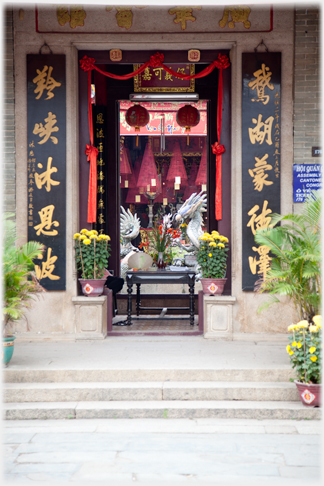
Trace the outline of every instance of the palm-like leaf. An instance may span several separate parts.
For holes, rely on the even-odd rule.
[[[267,229],[257,231],[255,237],[256,243],[269,247],[273,256],[270,270],[258,288],[260,292],[269,291],[270,301],[259,308],[261,309],[279,301],[275,295],[285,295],[290,298],[298,312],[301,319],[310,319],[320,312],[321,280],[321,256],[320,233],[321,198],[319,194],[313,193],[311,197],[307,200],[301,214],[272,215],[271,226]]]

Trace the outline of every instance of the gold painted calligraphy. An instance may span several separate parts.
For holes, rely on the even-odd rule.
[[[81,27],[84,26],[84,20],[86,17],[86,13],[82,6],[76,5],[70,8],[70,13],[69,15],[68,7],[64,5],[57,7],[57,16],[59,24],[63,27],[66,23],[70,23],[70,27],[74,29],[79,26]]]
[[[273,115],[269,117],[262,123],[262,114],[258,114],[258,119],[252,118],[252,122],[257,125],[253,128],[248,129],[249,133],[249,137],[252,144],[256,144],[254,143],[257,142],[261,145],[265,140],[268,145],[272,145],[272,139],[271,134],[272,126],[274,119]]]
[[[38,213],[40,217],[41,223],[38,225],[34,226],[34,228],[38,237],[41,234],[49,236],[54,236],[58,234],[58,230],[52,229],[52,226],[56,227],[60,226],[58,221],[52,221],[53,217],[53,214],[55,207],[54,205],[49,205],[41,209]]]
[[[49,278],[51,280],[56,280],[60,279],[60,276],[54,275],[53,274],[54,269],[55,271],[55,266],[54,264],[57,260],[58,256],[51,256],[52,250],[53,249],[49,247],[47,251],[47,260],[44,262],[42,262],[42,267],[38,266],[40,265],[35,265],[35,271],[37,279],[40,280],[45,278]],[[41,260],[43,258],[42,254],[41,256]]]
[[[201,10],[201,7],[196,6],[194,7],[187,7],[183,6],[183,7],[178,6],[169,10],[169,14],[172,15],[176,15],[176,18],[172,21],[176,24],[181,24],[181,30],[185,30],[187,25],[185,22],[190,21],[194,22],[196,19],[193,15],[193,9]]]
[[[38,85],[33,92],[38,94],[35,99],[40,99],[45,89],[47,92],[47,96],[46,100],[54,97],[54,93],[51,92],[57,87],[61,86],[61,83],[57,82],[51,75],[54,67],[45,65],[42,71],[35,69],[38,75],[33,79],[33,83]]]
[[[257,89],[257,99],[252,99],[252,102],[257,101],[261,101],[265,106],[269,102],[270,96],[265,94],[265,87],[269,88],[270,90],[274,90],[274,85],[270,83],[272,72],[270,72],[270,68],[265,66],[265,64],[262,64],[261,69],[252,73],[255,77],[248,85],[252,90]]]
[[[58,144],[58,140],[57,137],[53,136],[50,135],[54,132],[60,131],[59,130],[59,128],[53,126],[57,123],[56,115],[51,112],[48,112],[48,117],[44,119],[45,123],[44,127],[42,123],[36,123],[33,132],[33,134],[37,134],[41,137],[43,137],[43,139],[42,140],[37,143],[39,144],[44,144],[50,137],[54,144]]]
[[[47,192],[51,192],[51,186],[55,186],[60,184],[60,182],[56,181],[54,181],[51,177],[52,173],[54,173],[58,171],[59,170],[55,167],[51,167],[52,161],[52,157],[48,157],[47,164],[47,169],[43,173],[39,174],[35,171],[35,182],[38,189],[41,189],[45,184],[45,188]],[[39,163],[37,166],[40,168],[43,168],[43,165]]]
[[[259,206],[255,205],[247,214],[251,217],[246,227],[250,227],[253,234],[254,235],[255,235],[257,230],[260,229],[264,229],[269,227],[271,220],[271,216],[267,216],[272,213],[271,209],[267,209],[268,202],[266,199],[263,204],[263,206],[261,214],[257,215],[257,211],[259,210]]]
[[[116,15],[117,23],[119,27],[123,28],[130,29],[132,25],[133,14],[131,8],[129,7],[124,7],[118,8],[116,7],[117,12]]]
[[[272,259],[269,255],[270,249],[270,248],[264,245],[262,245],[258,247],[253,246],[252,249],[259,254],[259,260],[257,260],[257,257],[253,257],[249,256],[249,264],[251,272],[255,275],[256,273],[261,274],[262,274],[263,278],[265,278],[267,273],[270,269],[270,263]],[[258,272],[257,271],[257,267],[259,267]]]
[[[249,29],[251,25],[250,21],[248,20],[251,10],[248,6],[239,5],[235,6],[229,6],[224,8],[223,18],[219,22],[219,27],[224,28],[228,21],[228,26],[228,27],[232,29],[235,27],[235,23],[239,23],[242,22],[245,28]],[[231,19],[229,22],[228,20],[231,14]]]
[[[272,185],[274,182],[266,180],[268,178],[268,174],[265,174],[265,172],[273,169],[272,165],[266,163],[269,154],[265,154],[261,159],[255,157],[256,162],[254,168],[255,169],[248,169],[249,174],[253,179],[254,189],[260,192],[262,191],[264,185]]]

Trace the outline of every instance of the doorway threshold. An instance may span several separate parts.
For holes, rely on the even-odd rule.
[[[172,316],[172,320],[167,318],[159,318],[159,316],[143,316],[143,319],[138,317],[134,318],[132,316],[132,325],[118,325],[119,322],[126,322],[127,316],[117,316],[113,318],[113,326],[112,331],[108,331],[107,336],[135,335],[166,336],[164,335],[175,336],[191,336],[203,334],[203,330],[199,328],[198,315],[195,315],[194,325],[190,325],[188,316]]]

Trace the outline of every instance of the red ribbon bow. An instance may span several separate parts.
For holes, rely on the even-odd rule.
[[[85,55],[79,62],[80,66],[80,68],[84,70],[85,72],[93,70],[94,68],[95,59],[93,58],[89,58],[89,57]]]
[[[225,151],[225,147],[218,142],[216,142],[212,145],[211,145],[213,153],[213,154],[217,155],[220,155],[224,153]]]
[[[213,61],[213,64],[219,69],[226,69],[230,64],[228,57],[225,55],[219,54],[218,59],[218,60]]]
[[[149,63],[151,67],[156,68],[161,66],[164,60],[164,55],[161,53],[157,52],[157,53],[151,56],[150,59]]]
[[[97,195],[97,157],[99,152],[97,148],[91,145],[87,144],[86,147],[85,153],[87,156],[87,160],[90,161],[89,187],[88,194],[88,216],[87,220],[89,224],[90,223],[96,222],[96,217]]]

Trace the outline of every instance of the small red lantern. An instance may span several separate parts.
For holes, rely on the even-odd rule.
[[[130,126],[135,128],[135,132],[140,132],[140,127],[143,127],[150,122],[150,117],[149,113],[146,108],[138,104],[135,104],[128,109],[126,113],[125,118],[126,121]],[[137,134],[136,142],[136,146],[138,146],[138,136]]]
[[[184,106],[177,111],[176,120],[179,126],[184,127],[185,127],[187,135],[187,145],[189,145],[189,137],[190,129],[198,125],[200,121],[200,114],[198,110],[198,109],[193,106],[188,104]]]

